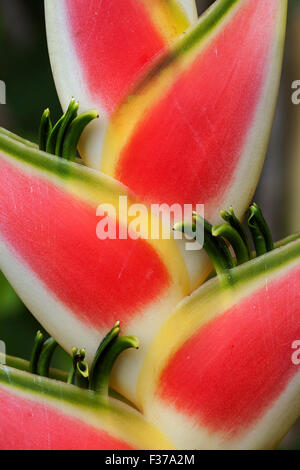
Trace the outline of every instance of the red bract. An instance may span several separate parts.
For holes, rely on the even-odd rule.
[[[253,194],[265,154],[277,93],[280,74],[286,15],[286,2],[281,0],[266,0],[259,2],[254,0],[228,1],[220,0],[199,21],[198,25],[190,29],[153,68],[149,74],[131,91],[130,95],[114,114],[109,127],[100,166],[102,170],[123,182],[148,203],[201,203],[205,204],[206,217],[213,222],[222,208],[233,204],[239,214],[243,213]]]
[[[105,127],[110,116],[118,102],[126,96],[130,88],[149,65],[155,56],[187,28],[190,24],[184,10],[188,12],[190,19],[195,22],[197,18],[194,0],[171,1],[153,0],[45,0],[46,21],[49,51],[55,80],[63,107],[67,106],[73,95],[79,100],[82,111],[94,106],[99,109],[101,119],[91,127],[82,143],[81,148],[90,166],[96,166]]]
[[[220,209],[233,205],[239,217],[243,214],[253,195],[264,159],[273,117],[281,70],[286,18],[287,0],[281,0],[218,0],[181,38],[177,39],[152,61],[149,70],[143,69],[143,76],[130,77],[130,86],[121,98],[118,82],[112,71],[109,79],[102,78],[93,65],[99,63],[99,47],[93,47],[94,36],[89,36],[89,41],[79,41],[75,31],[88,35],[94,23],[92,12],[96,9],[93,1],[90,10],[84,12],[88,28],[81,25],[82,16],[70,9],[69,15],[58,15],[58,10],[48,8],[48,38],[54,74],[61,99],[65,107],[76,87],[69,84],[71,76],[79,84],[90,87],[90,78],[77,79],[78,61],[61,46],[60,36],[65,34],[66,29],[75,32],[68,39],[68,45],[81,52],[80,68],[83,74],[97,81],[97,87],[111,87],[104,93],[107,99],[114,93],[117,97],[111,106],[112,113],[101,152],[103,137],[96,124],[91,125],[86,136],[87,148],[82,148],[82,155],[88,164],[121,181],[138,195],[140,200],[149,204],[205,205],[205,216],[214,223],[218,222]],[[193,288],[198,287],[206,277],[210,267],[206,257],[192,255],[183,250]],[[106,47],[105,53],[114,68],[118,62]],[[115,38],[120,52],[119,42],[126,45],[126,41],[119,40],[118,26],[116,26]],[[89,99],[89,106],[99,107],[98,99]],[[121,57],[129,65],[137,50],[132,57]],[[118,67],[118,73],[123,73],[124,67]],[[73,30],[68,21],[74,21]],[[101,72],[105,67],[101,61]]]
[[[139,393],[145,415],[169,436],[177,446],[185,448],[272,448],[278,443],[300,414],[299,398],[300,388],[300,368],[293,359],[294,342],[300,338],[300,242],[298,238],[221,276],[206,283],[178,306],[172,317],[168,320],[151,346],[139,379]]]
[[[1,268],[27,306],[52,336],[56,338],[69,353],[74,345],[87,348],[89,360],[93,356],[100,340],[112,323],[120,319],[125,334],[136,333],[139,337],[142,345],[138,359],[127,365],[118,379],[118,387],[127,395],[135,397],[136,380],[144,353],[156,332],[177,304],[190,290],[189,280],[181,254],[174,240],[133,239],[126,231],[127,211],[121,208],[120,197],[128,197],[128,208],[137,201],[123,186],[102,174],[39,151],[0,133],[0,226]],[[99,204],[110,204],[116,213],[109,216],[111,223],[124,228],[127,239],[98,239],[96,231],[100,218],[95,214]]]
[[[102,400],[96,393],[57,381],[37,376],[5,366],[0,366],[0,409],[1,413],[0,428],[0,449],[5,450],[121,450],[146,449],[172,449],[172,444],[155,427],[147,422],[138,412],[119,402],[111,399],[109,404]]]

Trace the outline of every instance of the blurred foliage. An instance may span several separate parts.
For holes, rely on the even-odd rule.
[[[26,138],[36,141],[39,121],[42,110],[50,106],[53,114],[58,116],[61,112],[51,72],[47,49],[44,19],[43,0],[0,0],[0,54],[1,60],[0,79],[7,84],[7,105],[0,105],[0,124]],[[300,79],[300,75],[293,78],[289,71],[293,65],[288,57],[299,55],[300,33],[296,42],[290,36],[288,27],[286,54],[279,104],[265,166],[256,196],[257,201],[263,209],[276,237],[287,235],[287,227],[280,215],[287,213],[283,209],[285,198],[285,185],[289,188],[289,181],[285,182],[283,177],[286,165],[285,150],[288,146],[286,140],[286,130],[293,119],[293,113],[289,112],[291,80]],[[0,339],[5,341],[8,354],[29,358],[36,329],[43,329],[27,310],[0,272]],[[297,426],[281,444],[280,448],[300,449],[300,425]],[[69,357],[61,349],[55,354],[54,366],[67,369],[71,366]],[[197,0],[199,14],[214,2],[210,0]],[[295,8],[300,7],[300,0],[289,0],[289,12],[290,22]]]
[[[7,84],[7,105],[0,112],[1,124],[7,121],[10,129],[29,138],[35,139],[41,111],[50,105],[53,111],[59,113],[60,107],[53,82],[47,49],[43,7],[43,0],[0,0],[0,42],[1,64],[1,78]]]

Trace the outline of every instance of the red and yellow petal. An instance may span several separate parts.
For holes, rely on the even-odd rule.
[[[0,450],[122,450],[145,449],[170,449],[173,445],[154,426],[149,424],[143,417],[130,408],[113,400],[108,404],[103,403],[95,393],[49,379],[40,377],[5,366],[0,366]]]
[[[119,101],[125,97],[129,89],[135,82],[137,78],[151,62],[155,56],[187,28],[190,24],[182,5],[173,0],[108,0],[104,2],[100,0],[45,0],[45,5],[48,45],[53,72],[58,92],[63,108],[66,108],[72,96],[79,100],[81,109],[98,108],[101,119],[91,125],[81,144],[82,152],[89,166],[95,166],[95,161],[101,150],[101,142],[108,119]],[[193,16],[193,0],[182,0],[189,14]]]
[[[100,218],[96,216],[97,205],[110,204],[115,213],[111,212],[108,219],[127,234],[125,222],[129,220],[127,208],[122,206],[120,197],[127,197],[128,207],[136,201],[123,186],[106,176],[77,164],[70,163],[22,144],[0,133],[0,267],[27,306],[49,332],[68,352],[75,346],[86,348],[89,360],[93,357],[100,340],[117,320],[121,321],[123,332],[140,336],[142,346],[137,355],[124,354],[124,362],[129,361],[126,369],[116,375],[119,382],[117,388],[134,398],[136,377],[144,354],[154,334],[176,305],[190,290],[189,281],[183,259],[175,242],[171,240],[132,239],[132,233],[125,239],[98,239],[96,231]]]
[[[160,427],[179,448],[233,448],[252,449],[273,448],[280,440],[300,415],[300,366],[293,361],[293,344],[300,339],[300,238],[233,270],[231,283],[224,284],[224,280],[217,278],[207,283],[180,304],[171,318],[167,321],[152,344],[139,380],[139,392],[146,416],[153,422],[159,423]]]
[[[105,139],[100,166],[101,170],[124,183],[138,195],[140,199],[148,203],[187,204],[205,204],[205,217],[213,223],[218,223],[220,209],[233,205],[238,215],[242,215],[253,195],[262,167],[273,117],[281,69],[286,17],[287,2],[280,0],[230,0],[218,0],[199,20],[198,25],[193,27],[164,54],[159,57],[152,69],[130,92],[128,97],[113,114]]]

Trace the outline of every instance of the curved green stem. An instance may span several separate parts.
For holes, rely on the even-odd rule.
[[[256,254],[257,256],[261,256],[267,252],[267,249],[265,239],[258,225],[257,220],[255,216],[256,212],[252,205],[249,210],[248,223],[248,224],[252,237],[255,248]]]
[[[212,231],[212,225],[206,222],[206,228],[207,234],[212,242],[213,243],[215,243],[217,247],[219,252],[224,260],[224,268],[223,272],[228,270],[229,269],[234,268],[235,264],[234,260],[230,252],[228,247],[222,238],[220,237],[217,238],[213,236]]]
[[[230,207],[229,211],[221,211],[220,213],[222,218],[227,222],[238,232],[244,243],[247,248],[248,256],[250,260],[252,256],[252,254],[251,246],[246,231],[239,220],[236,216],[232,207]]]
[[[191,238],[200,240],[202,239],[200,231],[204,230],[203,248],[207,253],[211,260],[218,275],[219,274],[223,274],[234,267],[234,261],[226,244],[221,238],[215,238],[212,234],[212,226],[207,221],[194,212],[193,217],[193,223],[181,222],[174,225],[174,230],[180,230]]]
[[[50,377],[49,376],[50,363],[54,352],[58,344],[57,343],[54,339],[55,338],[50,338],[46,341],[45,341],[37,363],[37,371],[38,375],[46,377]]]
[[[52,124],[50,116],[50,111],[48,107],[43,113],[41,119],[40,123],[38,140],[39,144],[39,149],[43,151],[46,151],[47,143],[50,133],[51,135],[52,129]]]
[[[89,368],[87,362],[83,360],[77,362],[75,373],[76,383],[80,388],[88,389],[89,387]]]
[[[109,390],[109,379],[112,368],[116,360],[121,353],[129,348],[133,348],[137,349],[139,346],[139,342],[137,338],[133,336],[122,336],[114,339],[110,345],[104,350],[102,354],[94,368],[93,378],[92,376],[91,379],[89,388],[95,391],[100,394],[101,398],[107,398]]]
[[[257,225],[264,238],[266,247],[267,252],[274,250],[274,245],[270,230],[264,218],[261,210],[257,204],[255,203],[254,202],[250,208],[252,216],[254,217]]]
[[[92,363],[90,371],[90,383],[93,383],[95,373],[97,373],[96,370],[99,363],[99,360],[102,355],[104,351],[112,342],[112,341],[118,337],[120,330],[120,323],[118,320],[113,327],[101,342],[97,350]]]
[[[64,141],[64,139],[68,132],[68,129],[72,121],[76,118],[79,106],[78,102],[76,103],[75,99],[72,99],[64,116],[64,118],[59,128],[59,129],[56,141],[55,150],[55,154],[58,156],[62,156],[63,147]]]
[[[99,117],[98,110],[90,110],[80,115],[72,121],[66,134],[63,144],[62,153],[62,157],[69,160],[74,161],[76,157],[77,148],[79,140],[84,130],[89,123],[93,120]]]
[[[76,357],[79,353],[77,348],[73,346],[72,351],[72,366],[68,374],[67,383],[70,384],[75,384],[75,377],[76,361]]]
[[[219,225],[212,226],[212,235],[215,237],[222,237],[226,239],[232,246],[236,256],[237,264],[240,265],[249,260],[249,256],[247,248],[243,240],[239,234],[236,229],[235,229],[230,225],[224,224]]]
[[[49,153],[54,155],[55,153],[56,148],[56,144],[59,132],[63,122],[64,122],[65,116],[65,114],[63,114],[63,116],[57,121],[52,130],[47,141],[46,147],[46,151]]]
[[[195,212],[193,213],[194,220],[198,223],[202,224],[204,227],[204,235],[205,233],[204,242],[204,249],[205,247],[205,236],[208,242],[210,242],[210,246],[215,245],[219,253],[219,257],[223,258],[224,269],[225,271],[234,267],[235,263],[231,254],[225,242],[221,237],[217,238],[212,236],[212,225],[205,219]]]
[[[85,361],[85,357],[86,351],[82,348],[79,352],[77,348],[72,348],[73,360],[73,367],[69,374],[68,379],[68,383],[73,384],[75,380],[77,385],[81,388],[88,388],[89,382],[89,370],[87,362]]]
[[[29,364],[29,371],[34,374],[37,374],[38,364],[38,363],[40,356],[44,343],[44,336],[41,331],[37,331],[35,338],[33,347]]]

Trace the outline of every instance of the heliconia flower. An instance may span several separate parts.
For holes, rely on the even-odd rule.
[[[81,149],[90,166],[96,166],[101,149],[102,138],[108,119],[119,101],[127,95],[130,88],[149,65],[154,57],[179,35],[189,27],[191,21],[196,23],[197,17],[195,0],[104,0],[45,0],[46,21],[49,51],[55,80],[62,105],[65,109],[73,95],[78,99],[83,111],[90,108],[98,108],[101,119],[94,123],[86,134],[86,139],[82,140]]]
[[[151,422],[159,424],[160,429],[180,448],[203,449],[267,449],[274,448],[300,415],[300,347],[300,234],[278,243],[274,250],[237,267],[207,282],[179,305],[174,313],[160,331],[150,348],[139,379],[138,392],[146,416]]]
[[[64,376],[63,372],[51,371],[53,375],[58,375],[58,380],[41,377],[15,367],[29,368],[26,362],[15,358],[8,358],[9,363],[16,366],[0,365],[0,446],[1,450],[99,450],[166,449],[174,448],[169,440],[154,426],[150,424],[133,408],[126,404],[107,396],[107,376],[97,377],[100,390],[84,390],[62,381]],[[122,338],[133,346],[136,338]],[[102,375],[104,369],[109,375],[110,370],[106,365],[102,364]]]
[[[113,114],[107,131],[102,154],[99,158],[98,168],[124,183],[144,202],[160,204],[205,204],[205,217],[216,224],[220,209],[233,205],[239,217],[243,214],[253,195],[261,171],[273,118],[280,76],[285,32],[287,2],[283,0],[218,0],[199,20],[198,24],[190,29],[170,47],[169,51],[159,57],[149,72],[137,84]],[[196,284],[202,281],[198,278]]]
[[[103,108],[95,94],[91,99],[91,82],[96,81],[95,90],[102,89],[107,101],[113,92],[117,98],[112,102],[106,118],[110,118],[101,153],[104,133],[99,128],[99,121],[91,124],[81,140],[81,155],[87,164],[121,181],[136,194],[143,203],[173,206],[205,204],[205,217],[216,224],[220,208],[233,205],[239,217],[243,214],[253,195],[263,163],[274,112],[280,76],[285,32],[287,0],[219,0],[180,38],[167,45],[150,63],[149,68],[143,68],[143,74],[130,75],[130,84],[121,87],[123,96],[119,92],[118,83],[112,71],[105,77],[101,48],[97,47],[97,36],[90,34],[90,28],[83,28],[83,17],[94,23],[95,2],[91,1],[84,13],[80,3],[65,0],[54,7],[55,2],[46,2],[46,14],[49,47],[54,77],[61,100],[65,108],[72,94],[76,95],[84,105]],[[178,243],[182,250],[193,288],[198,287],[205,279],[211,267],[204,253],[189,253]],[[105,59],[122,73],[127,69],[120,66],[111,51]],[[117,53],[120,51],[119,23],[116,27]],[[98,29],[105,28],[106,15],[103,19],[97,18]],[[152,17],[156,9],[148,2]],[[136,9],[139,1],[132,3]],[[104,41],[101,33],[99,41]],[[168,18],[173,18],[169,11]],[[95,64],[99,64],[99,72]]]
[[[135,333],[141,341],[140,351],[133,361],[130,353],[124,355],[124,363],[120,373],[116,371],[117,389],[134,400],[138,373],[146,350],[156,332],[179,301],[190,293],[190,282],[183,258],[174,240],[149,239],[136,238],[137,233],[130,225],[126,228],[128,212],[122,201],[126,196],[129,209],[136,200],[124,186],[104,175],[80,165],[37,150],[33,145],[14,137],[6,131],[0,130],[0,265],[1,269],[26,305],[50,334],[70,353],[74,344],[88,348],[87,357],[90,360],[107,328],[117,320],[121,321],[125,334]],[[105,209],[104,204],[110,204],[115,213],[110,210],[108,220],[116,224],[116,238],[99,239],[97,235],[98,224],[105,219],[96,215],[99,204]],[[124,239],[119,238],[123,231]]]

